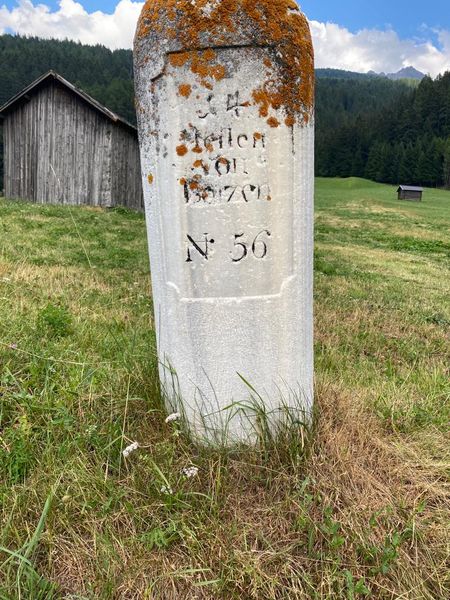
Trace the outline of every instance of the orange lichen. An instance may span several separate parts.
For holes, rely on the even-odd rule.
[[[257,140],[261,140],[263,136],[262,135],[261,133],[257,132],[255,132],[254,135],[254,139]]]
[[[153,184],[154,180],[154,176],[151,174],[149,174],[147,178],[148,181],[150,185]]]
[[[208,48],[210,49],[205,50],[203,54],[203,55],[205,59],[206,60],[210,62],[216,58],[216,53],[212,48]]]
[[[209,73],[209,64],[207,60],[202,58],[202,54],[199,52],[194,55],[193,56],[191,64],[191,71],[196,74],[200,76],[200,78],[204,78],[208,77]]]
[[[254,90],[252,95],[254,100],[257,105],[258,103],[260,107],[259,109],[259,113],[261,117],[267,117],[269,113],[270,101],[270,97],[265,90],[259,89]]]
[[[199,168],[203,169],[204,173],[207,174],[209,173],[209,167],[203,160],[199,159],[193,163],[193,169],[199,169]]]
[[[285,122],[286,126],[291,127],[295,124],[295,120],[293,116],[291,115],[290,115],[286,117]]]
[[[203,152],[203,149],[198,145],[196,145],[192,150],[192,152],[199,154]]]
[[[177,67],[181,67],[185,65],[188,60],[189,60],[190,56],[189,52],[182,52],[178,53],[173,53],[169,55],[169,61],[172,66]]]
[[[176,17],[176,15],[175,6],[169,6],[168,11],[168,15],[169,19],[173,21]]]
[[[212,77],[218,81],[224,79],[224,78],[226,74],[226,70],[224,66],[222,65],[217,65],[213,67],[212,67],[210,72],[211,72]]]
[[[178,155],[179,156],[181,157],[187,154],[188,153],[188,149],[185,144],[177,146],[176,151]]]
[[[179,95],[185,97],[185,98],[189,98],[192,92],[192,86],[189,84],[181,84],[178,89],[178,91]]]
[[[279,127],[280,123],[275,117],[270,117],[267,121],[270,127],[275,128]]]
[[[177,35],[177,33],[175,29],[172,29],[168,30],[167,34],[170,39],[176,39]]]
[[[187,182],[185,178],[181,178],[179,181],[182,186],[184,186]]]
[[[213,89],[211,81],[214,80],[218,81],[224,78],[226,74],[226,70],[224,66],[219,64],[211,64],[216,58],[216,54],[211,48],[204,51],[199,51],[191,53],[191,71],[197,75],[201,84],[208,89]]]
[[[225,77],[224,67],[213,63],[218,60],[214,50],[198,51],[199,47],[223,45],[233,45],[233,39],[250,38],[255,46],[273,48],[272,60],[267,59],[263,62],[270,71],[268,79],[253,95],[253,100],[259,107],[261,116],[267,118],[271,109],[283,108],[289,123],[300,121],[307,122],[311,116],[314,102],[314,82],[313,51],[308,22],[293,0],[227,0],[211,5],[210,0],[165,0],[147,0],[140,16],[136,38],[138,42],[155,31],[171,39],[175,33],[176,45],[185,51],[170,54],[170,64],[175,67],[182,66],[191,60],[191,68],[199,77],[202,85],[211,90],[211,82]]]

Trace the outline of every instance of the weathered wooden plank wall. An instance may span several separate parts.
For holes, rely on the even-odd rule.
[[[136,137],[127,129],[121,126],[113,127],[112,148],[112,196],[115,200],[115,204],[120,205],[139,210],[143,210],[144,206],[141,174],[139,145]]]
[[[110,206],[119,205],[142,209],[142,189],[137,137],[123,126],[115,123],[56,83],[52,82],[38,91],[26,102],[7,115],[4,122],[5,160],[4,174],[5,182],[5,193],[7,197],[27,199],[40,203],[83,204],[95,206]]]

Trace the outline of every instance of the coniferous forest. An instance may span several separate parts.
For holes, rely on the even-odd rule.
[[[413,184],[450,187],[450,71],[433,79],[426,77],[420,83],[404,80],[392,81],[384,77],[365,75],[329,69],[317,70],[316,111],[316,175],[328,177],[365,177],[379,182]],[[3,34],[0,38],[0,105],[48,70],[53,69],[111,109],[130,121],[135,122],[132,73],[132,55],[130,50],[111,51],[102,46],[87,46],[71,41],[43,40]],[[3,186],[3,142],[0,134],[0,190]]]

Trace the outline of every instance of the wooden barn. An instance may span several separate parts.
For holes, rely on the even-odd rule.
[[[403,200],[422,201],[423,192],[423,188],[419,187],[400,185],[397,191],[398,193],[398,199]]]
[[[105,107],[56,73],[50,70],[0,108],[0,117],[3,121],[4,141],[4,191],[6,197],[24,199],[40,203],[54,203],[110,207],[123,206],[139,210],[143,208],[143,200],[139,150],[137,131],[135,127]]]

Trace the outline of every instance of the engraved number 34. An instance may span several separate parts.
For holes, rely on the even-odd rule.
[[[264,236],[271,237],[271,233],[267,230],[261,230],[254,239],[250,246],[243,238],[245,234],[235,234],[234,238],[234,250],[230,253],[232,257],[232,262],[240,262],[248,256],[250,251],[256,259],[263,259],[266,257],[268,250],[266,241],[263,240]]]

